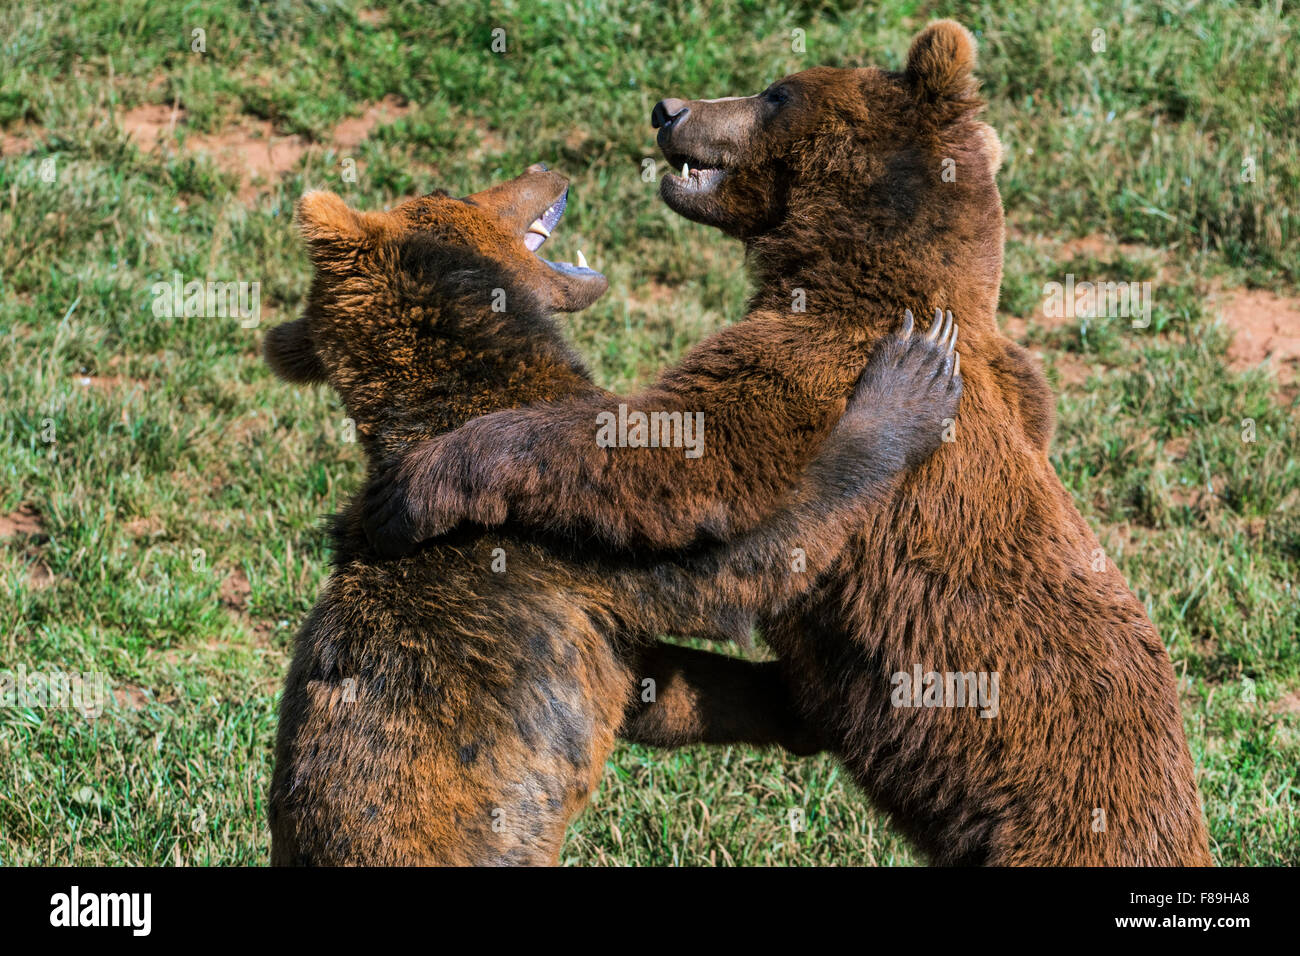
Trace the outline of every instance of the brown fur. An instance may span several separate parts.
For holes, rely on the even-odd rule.
[[[904,71],[816,68],[785,78],[757,97],[718,101],[665,100],[654,110],[660,145],[674,169],[723,170],[712,191],[673,175],[662,183],[663,198],[677,212],[745,240],[758,288],[745,321],[706,340],[645,394],[629,400],[704,410],[715,431],[707,467],[689,469],[665,456],[598,460],[578,425],[612,399],[601,396],[487,416],[413,453],[402,472],[423,483],[400,494],[414,502],[404,512],[420,530],[436,533],[485,501],[514,520],[623,545],[675,548],[705,537],[744,533],[781,497],[829,427],[870,350],[904,309],[950,308],[962,321],[962,366],[966,387],[956,439],[899,484],[886,508],[864,508],[836,570],[817,591],[762,622],[768,642],[780,655],[802,712],[841,756],[860,784],[935,862],[1002,864],[1208,864],[1210,859],[1170,661],[1141,604],[1112,563],[1092,569],[1099,547],[1047,460],[1054,402],[1039,368],[994,324],[1005,232],[995,176],[1002,155],[995,133],[979,120],[974,41],[964,27],[941,20],[916,37]],[[926,671],[1000,674],[1000,716],[983,720],[971,708],[894,708],[890,679],[919,665]],[[672,488],[681,506],[646,514],[629,505]],[[790,311],[798,292],[806,296],[807,312]]]
[[[270,802],[273,862],[281,864],[527,864],[556,862],[566,826],[594,789],[621,723],[633,739],[658,744],[741,741],[812,751],[820,745],[795,718],[778,668],[652,642],[658,633],[745,639],[754,616],[806,591],[848,539],[842,518],[860,497],[882,499],[899,473],[938,447],[942,417],[954,415],[960,391],[951,339],[932,343],[909,330],[878,347],[847,410],[791,495],[746,538],[669,557],[630,557],[514,532],[468,528],[395,561],[386,559],[362,534],[357,501],[336,519],[334,571],[298,637],[283,697]],[[327,381],[342,396],[375,473],[404,448],[497,408],[601,395],[548,316],[554,310],[583,308],[606,288],[598,274],[552,268],[523,245],[524,228],[564,190],[565,180],[537,166],[521,177],[461,201],[439,194],[412,200],[387,213],[359,213],[328,192],[306,195],[298,213],[316,270],[304,316],[269,332],[266,357],[278,374],[295,382]],[[806,549],[806,571],[790,567],[793,547]],[[653,704],[640,699],[646,677],[659,685]]]

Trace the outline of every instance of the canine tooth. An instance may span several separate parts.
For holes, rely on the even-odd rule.
[[[682,169],[681,178],[685,179],[690,177],[689,176],[690,171],[688,162],[684,162]]]
[[[550,238],[550,232],[540,218],[534,221],[529,227],[528,232],[538,234],[546,238]]]
[[[584,269],[588,267],[588,263],[582,251],[578,249],[577,256],[577,266]]]

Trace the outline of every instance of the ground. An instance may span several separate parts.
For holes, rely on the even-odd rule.
[[[1300,864],[1300,600],[1300,469],[1295,451],[1300,333],[1299,155],[1296,18],[1278,6],[1143,1],[1126,6],[1065,0],[1031,13],[1014,4],[697,3],[443,4],[256,3],[218,13],[168,0],[91,5],[59,1],[10,10],[0,60],[0,347],[11,356],[0,374],[0,671],[107,673],[113,697],[102,717],[0,703],[0,863],[263,863],[269,850],[264,807],[277,696],[291,638],[324,577],[327,553],[318,520],[359,487],[362,458],[333,396],[276,383],[258,356],[264,329],[297,313],[310,272],[289,215],[303,189],[327,186],[362,208],[437,186],[468,193],[540,159],[574,177],[570,209],[552,255],[571,259],[579,248],[611,278],[611,293],[585,314],[564,319],[603,385],[622,390],[644,382],[702,335],[742,314],[746,289],[739,247],[666,211],[642,167],[658,157],[647,117],[658,97],[754,93],[776,76],[818,63],[898,66],[911,34],[933,16],[956,16],[978,32],[990,120],[1008,151],[1000,179],[1010,219],[1002,323],[1041,357],[1060,399],[1053,461],[1080,509],[1145,602],[1173,657],[1216,860],[1222,864]],[[739,748],[663,753],[620,747],[594,804],[574,826],[564,857],[572,864],[913,864],[917,858],[826,757],[801,761]],[[258,326],[223,317],[155,318],[151,286],[191,278],[261,283]],[[1152,322],[1046,314],[1043,285],[1076,280],[1152,281]],[[492,52],[493,30],[504,29],[505,53]]]

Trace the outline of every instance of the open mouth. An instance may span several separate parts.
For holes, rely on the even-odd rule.
[[[567,203],[567,188],[557,200],[530,225],[524,239],[525,244],[529,250],[535,252],[550,236],[552,231],[559,223],[564,213]]]
[[[725,176],[726,170],[717,166],[710,166],[683,155],[675,154],[667,157],[673,170],[666,179],[676,187],[690,193],[703,194],[713,191]]]
[[[526,247],[535,254],[550,237],[560,222],[566,209],[568,192],[567,188],[556,201],[531,223],[526,232],[523,240]],[[584,276],[596,276],[600,274],[589,267],[583,251],[578,250],[576,254],[576,262],[560,261],[552,261],[538,255],[539,259],[553,270],[567,275]]]

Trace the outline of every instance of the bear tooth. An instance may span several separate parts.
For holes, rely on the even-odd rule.
[[[584,269],[588,268],[588,263],[582,251],[578,249],[577,256],[577,266]]]
[[[684,179],[689,178],[690,171],[688,162],[684,162],[683,164],[681,176]]]
[[[550,232],[546,227],[542,220],[538,217],[529,227],[528,232],[538,234],[545,238],[549,238]]]

